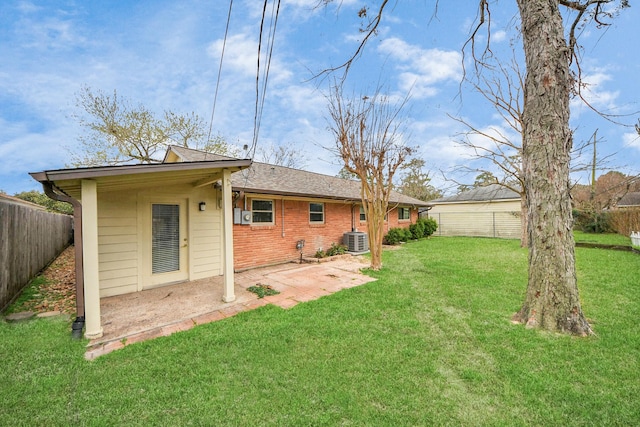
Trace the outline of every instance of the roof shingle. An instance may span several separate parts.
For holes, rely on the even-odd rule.
[[[232,174],[231,181],[234,189],[255,193],[274,194],[289,196],[312,197],[345,200],[361,200],[360,182],[297,169],[257,162],[253,162],[250,168]],[[173,146],[168,148],[186,162],[193,161],[228,160],[232,158],[181,147]],[[418,206],[427,206],[426,202],[393,191],[389,202]]]
[[[630,192],[621,198],[617,204],[618,207],[625,207],[640,206],[640,192]]]
[[[463,192],[459,194],[430,201],[429,204],[437,204],[457,202],[481,202],[512,199],[520,199],[520,195],[516,192],[498,184],[492,184],[485,186],[476,188]]]

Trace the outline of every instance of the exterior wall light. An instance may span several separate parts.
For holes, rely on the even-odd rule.
[[[199,203],[199,211],[205,211],[206,209],[206,203],[203,201]]]

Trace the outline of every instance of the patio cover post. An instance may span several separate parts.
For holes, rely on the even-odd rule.
[[[81,202],[83,207],[82,216],[83,252],[84,280],[85,312],[85,337],[90,339],[99,338],[104,334],[101,325],[99,282],[98,234],[97,181],[84,179],[81,182]]]
[[[233,216],[232,196],[231,173],[228,169],[223,169],[222,178],[222,196],[223,230],[223,249],[222,254],[223,260],[223,278],[224,282],[223,301],[230,302],[236,299],[234,291],[234,272],[233,233]]]

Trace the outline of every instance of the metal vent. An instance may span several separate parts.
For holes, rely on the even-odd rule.
[[[348,252],[364,252],[368,251],[369,247],[368,242],[368,237],[366,233],[360,232],[348,232],[343,235],[343,242],[347,247]]]

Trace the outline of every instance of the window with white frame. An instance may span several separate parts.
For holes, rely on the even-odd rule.
[[[398,210],[398,220],[410,220],[411,217],[410,210],[408,207],[399,207]]]
[[[367,222],[366,213],[363,206],[360,206],[360,221],[362,222]],[[388,219],[388,211],[384,216],[384,221],[387,221]]]
[[[252,223],[268,224],[273,223],[274,215],[273,202],[272,200],[252,199],[251,203],[252,213]]]
[[[324,223],[324,203],[309,203],[309,219],[310,223]]]

